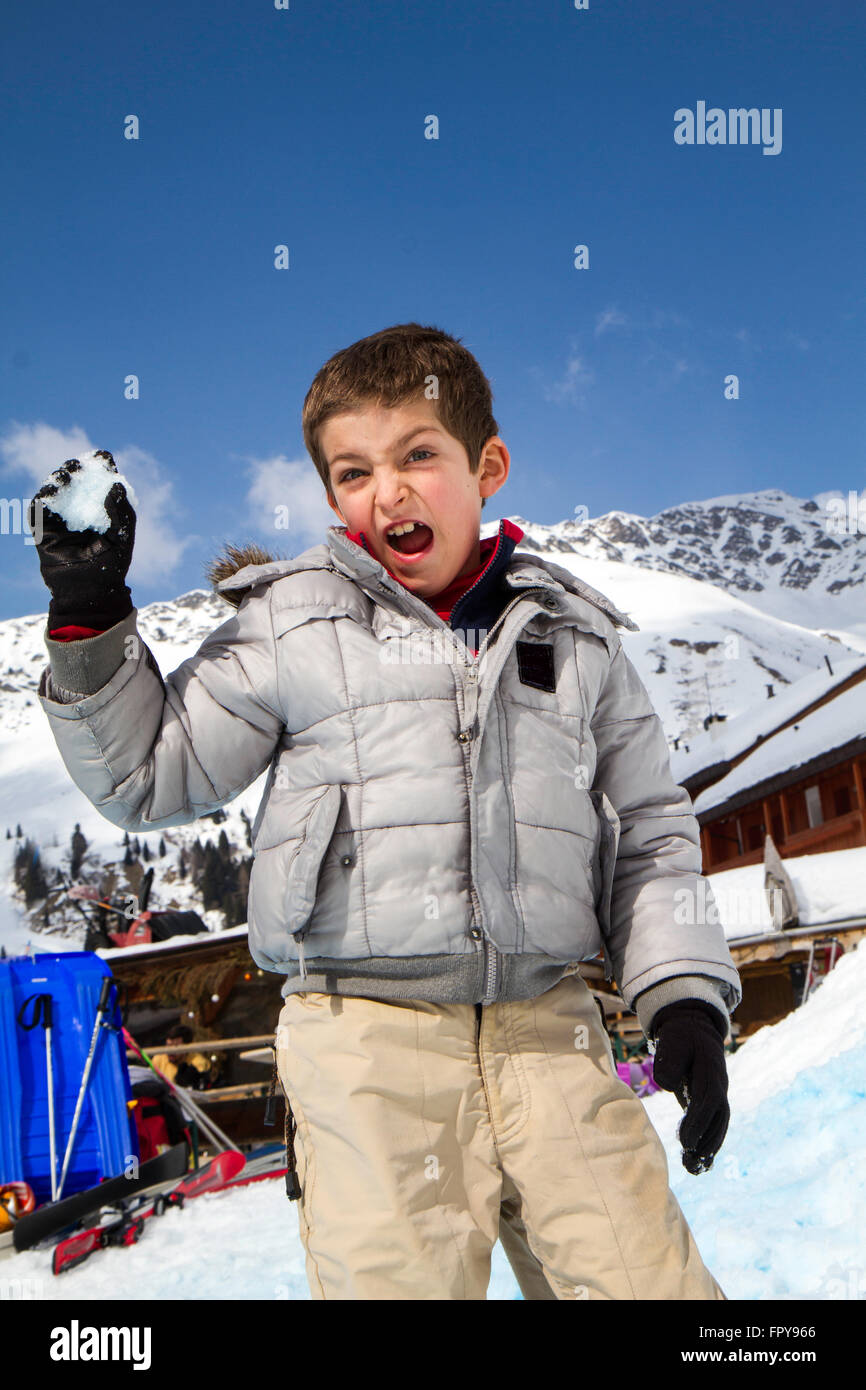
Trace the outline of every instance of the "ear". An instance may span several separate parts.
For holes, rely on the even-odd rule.
[[[343,516],[334,500],[329,494],[326,494],[328,503],[329,505],[343,523],[345,525],[347,525],[346,519]]]

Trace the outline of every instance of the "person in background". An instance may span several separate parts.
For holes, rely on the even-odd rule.
[[[172,1053],[171,1048],[180,1044],[187,1044],[193,1041],[192,1030],[184,1025],[177,1026],[167,1039],[165,1045],[168,1051],[154,1054],[152,1060],[154,1067],[171,1082],[178,1086],[198,1090],[205,1089],[210,1079],[211,1063],[203,1054],[198,1052],[188,1052]]]
[[[129,1104],[139,1141],[139,1157],[143,1163],[179,1143],[186,1142],[188,1154],[193,1146],[187,1120],[179,1103],[168,1087],[151,1068],[140,1064],[137,1053],[128,1050],[126,1056],[132,1095]]]

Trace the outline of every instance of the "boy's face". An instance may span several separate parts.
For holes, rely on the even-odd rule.
[[[397,407],[371,406],[330,417],[320,431],[320,445],[328,462],[334,501],[327,500],[351,533],[363,532],[375,557],[418,597],[434,596],[460,575],[480,565],[479,534],[482,499],[493,495],[507,479],[510,457],[502,440],[496,435],[485,444],[478,472],[471,475],[466,448],[438,422],[433,402],[423,399]],[[387,527],[403,519],[424,522],[432,531],[432,541],[420,555],[402,555],[384,539]]]

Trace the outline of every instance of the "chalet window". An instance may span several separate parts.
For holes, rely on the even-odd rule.
[[[805,788],[805,799],[809,826],[813,827],[823,823],[823,814],[821,804],[820,788],[818,784]]]
[[[759,849],[763,847],[764,841],[764,826],[760,823],[756,823],[748,826],[747,831],[747,844],[749,850]]]
[[[709,827],[709,860],[711,865],[715,865],[737,857],[742,852],[739,838],[731,833],[735,827],[729,818]]]
[[[834,812],[836,816],[842,816],[848,814],[852,808],[851,789],[847,786],[843,785],[835,788],[833,792]]]

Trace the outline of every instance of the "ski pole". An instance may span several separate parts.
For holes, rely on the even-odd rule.
[[[52,1026],[52,996],[46,993],[30,996],[22,1005],[16,1020],[26,1031],[30,1031],[41,1022],[45,1033],[47,1081],[47,1098],[49,1125],[50,1171],[52,1202],[56,1199],[57,1188],[54,1101],[51,1040]],[[29,1024],[24,1022],[24,1013],[27,1005],[34,1002],[33,1017]]]
[[[145,1062],[159,1079],[167,1085],[177,1098],[182,1109],[186,1108],[195,1118],[208,1137],[221,1148],[239,1151],[236,1146],[186,1093],[179,1088],[166,1076],[157,1069],[150,1058],[135,1041],[124,1027],[123,1035],[126,1042]]]
[[[103,1022],[103,1016],[107,1008],[111,989],[114,982],[109,974],[103,978],[89,1050],[79,1091],[63,1162],[57,1193],[57,1199],[61,1198],[74,1141],[95,1054],[98,1038]]]

